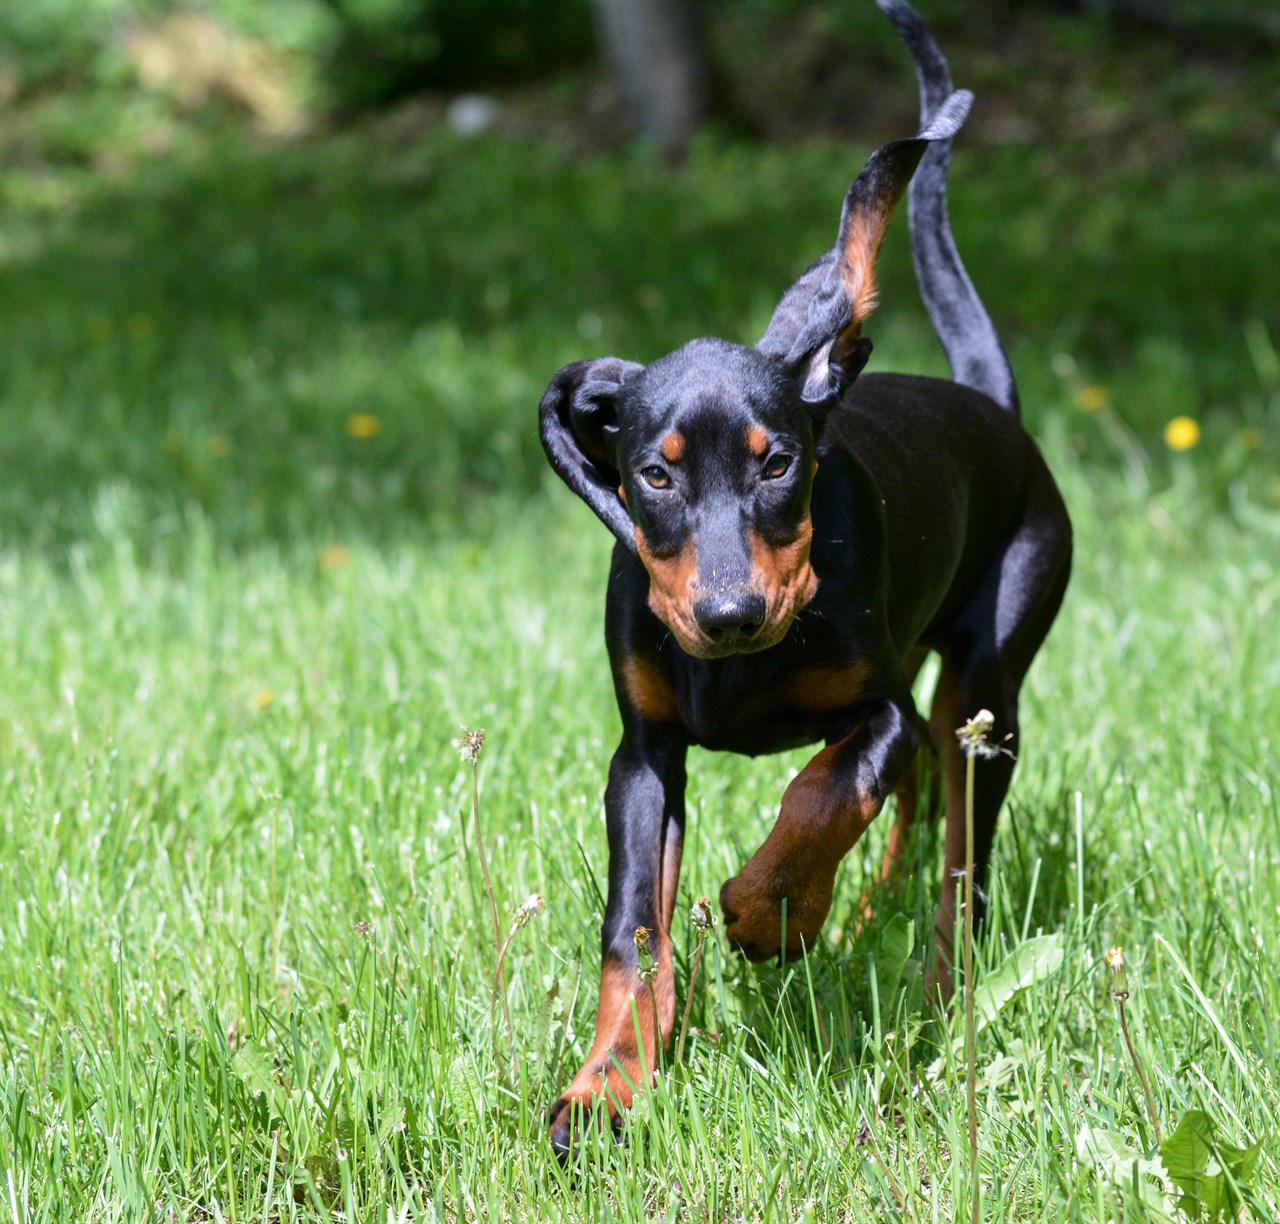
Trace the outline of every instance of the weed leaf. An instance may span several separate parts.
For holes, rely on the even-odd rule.
[[[1000,965],[983,976],[975,988],[976,1028],[980,1031],[1017,995],[1051,976],[1061,967],[1064,957],[1063,935],[1059,932],[1030,939],[1014,948]]]
[[[1095,1169],[1102,1180],[1118,1188],[1130,1188],[1143,1205],[1171,1215],[1175,1204],[1172,1196],[1164,1190],[1170,1176],[1159,1158],[1149,1159],[1131,1147],[1126,1136],[1118,1132],[1085,1125],[1076,1135],[1076,1151],[1082,1164]]]
[[[284,1106],[288,1098],[287,1092],[277,1081],[277,1070],[274,1058],[264,1046],[253,1040],[245,1040],[234,1053],[231,1060],[232,1071],[254,1097],[265,1094],[271,1116],[275,1118],[284,1116]]]
[[[903,972],[914,948],[914,923],[900,912],[887,922],[880,933],[879,948],[875,961],[876,979],[882,1029],[887,1028],[894,1015],[896,996],[903,977]]]
[[[1174,1132],[1160,1146],[1160,1156],[1172,1179],[1185,1193],[1179,1204],[1189,1215],[1198,1216],[1203,1211],[1214,1221],[1234,1214],[1242,1204],[1238,1186],[1252,1177],[1261,1148],[1261,1140],[1245,1148],[1234,1147],[1217,1139],[1212,1118],[1203,1110],[1191,1110],[1183,1116]]]

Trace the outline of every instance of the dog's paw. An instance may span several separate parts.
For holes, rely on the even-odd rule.
[[[555,1101],[548,1111],[548,1132],[552,1149],[562,1162],[571,1161],[590,1134],[610,1131],[615,1139],[620,1137],[624,1111],[631,1106],[637,1088],[645,1082],[639,1059],[611,1054],[606,1060],[589,1062],[580,1070],[562,1096]]]
[[[584,1140],[593,1132],[611,1131],[615,1138],[619,1137],[622,1124],[621,1113],[603,1096],[582,1095],[568,1092],[553,1103],[548,1112],[548,1133],[552,1150],[562,1163],[570,1162],[580,1149]]]
[[[814,878],[797,881],[770,880],[764,883],[749,862],[740,874],[725,883],[720,892],[720,904],[724,916],[726,936],[739,952],[751,961],[766,961],[783,956],[788,960],[797,958],[803,950],[814,945],[831,904],[834,879]],[[784,944],[784,908],[785,912],[785,949]]]

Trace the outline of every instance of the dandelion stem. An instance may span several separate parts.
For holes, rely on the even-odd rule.
[[[659,1028],[659,1016],[654,983],[657,966],[652,954],[649,929],[642,927],[637,927],[634,934],[634,941],[637,953],[637,974],[645,984],[651,1005],[652,1017],[653,1050],[648,1060],[647,1074],[657,1070],[662,1053]],[[642,1065],[644,1061],[643,1035],[641,1031],[640,1038]]]
[[[964,912],[963,942],[967,1108],[970,1170],[971,1174],[971,1224],[979,1224],[981,1209],[981,1190],[978,1166],[978,1141],[976,1095],[976,1043],[973,968],[974,834],[974,799],[976,754],[969,754],[966,765]]]
[[[651,1061],[655,1070],[660,1068],[663,1052],[659,1029],[659,1017],[655,986],[651,976],[647,981],[647,985],[652,1011],[653,1039],[654,1051]]]
[[[1155,1135],[1157,1147],[1163,1142],[1157,1115],[1154,1097],[1146,1074],[1131,1038],[1125,1005],[1129,997],[1129,993],[1123,949],[1114,945],[1105,955],[1105,962],[1112,974],[1111,994],[1118,1009],[1122,1031],[1130,1059],[1138,1076],[1145,1096],[1149,1118]]]
[[[691,970],[688,991],[682,1015],[681,1026],[677,1044],[675,1059],[675,1065],[679,1067],[682,1063],[687,1030],[694,996],[695,988],[702,958],[704,945],[701,939],[695,950]]]
[[[1147,1076],[1133,1044],[1128,1025],[1124,1002],[1119,1002],[1119,1011],[1122,1030],[1129,1054],[1139,1078],[1146,1100],[1150,1120],[1154,1131],[1157,1148],[1162,1144],[1162,1135],[1157,1116],[1154,1098]]]
[[[490,910],[496,948],[501,950],[502,936],[496,903],[487,864],[487,859],[481,830],[478,791],[478,760],[473,759],[471,763],[472,781],[472,800],[474,835],[482,876],[483,883]],[[499,957],[498,971],[501,975],[501,958]]]
[[[709,899],[701,896],[691,909],[691,921],[697,937],[697,943],[692,964],[689,984],[675,1055],[675,1066],[681,1065],[696,984],[707,938],[715,921],[711,911]]]
[[[514,1055],[514,1040],[506,996],[506,983],[503,974],[503,958],[505,950],[495,897],[489,873],[481,826],[478,784],[478,760],[486,738],[483,728],[472,731],[463,726],[463,735],[455,744],[463,762],[469,763],[471,770],[471,789],[473,825],[473,835],[492,923],[496,955],[495,981],[501,993]],[[494,1049],[496,1058],[498,1042],[494,1033]]]
[[[505,956],[517,933],[532,917],[545,908],[545,899],[539,894],[533,894],[515,910],[507,933],[499,948],[493,980],[490,1006],[491,1024],[495,1031],[494,1038],[495,1060],[498,1056],[496,1028],[493,1015],[500,995],[503,1012],[508,1035],[510,1052],[513,1061],[515,1057],[514,1030],[510,1012],[503,967]]]

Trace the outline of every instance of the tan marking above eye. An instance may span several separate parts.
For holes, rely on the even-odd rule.
[[[677,431],[672,431],[663,438],[659,445],[659,451],[663,458],[671,463],[676,463],[681,460],[685,452],[686,440],[683,434]]]
[[[768,450],[769,440],[766,432],[761,426],[753,424],[746,429],[746,439],[748,447],[753,454],[762,458]]]

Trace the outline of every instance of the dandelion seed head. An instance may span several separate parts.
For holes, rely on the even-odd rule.
[[[531,895],[513,912],[512,921],[512,930],[516,932],[547,907],[543,894],[536,893]]]
[[[460,738],[453,741],[453,745],[458,752],[460,761],[475,764],[485,743],[486,733],[484,729],[469,730],[464,725],[461,729],[462,733]]]
[[[987,739],[994,727],[994,716],[988,709],[981,709],[955,732],[965,756],[972,757],[992,758],[1001,750]]]

